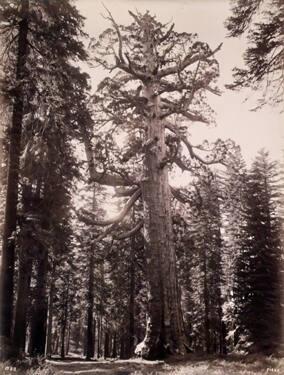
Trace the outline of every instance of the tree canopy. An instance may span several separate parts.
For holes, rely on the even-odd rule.
[[[245,68],[235,68],[234,73],[235,80],[233,84],[227,85],[231,88],[250,87],[255,90],[261,90],[262,93],[258,101],[257,109],[266,103],[280,106],[283,102],[284,93],[283,89],[284,85],[284,71],[283,67],[284,53],[284,44],[283,46],[284,35],[283,24],[284,4],[283,0],[231,0],[232,8],[232,14],[225,23],[230,37],[238,37],[245,35],[247,45],[244,57]]]

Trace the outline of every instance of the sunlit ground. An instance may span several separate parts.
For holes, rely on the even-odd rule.
[[[256,356],[249,357],[203,360],[176,360],[166,363],[161,361],[151,362],[139,359],[125,360],[106,360],[89,362],[76,360],[64,361],[48,361],[47,365],[42,371],[25,373],[28,375],[67,375],[71,374],[90,375],[100,374],[109,375],[160,375],[164,374],[173,375],[245,375],[284,374],[284,359],[270,358],[264,358]]]

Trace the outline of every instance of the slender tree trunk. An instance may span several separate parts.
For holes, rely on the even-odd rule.
[[[65,347],[66,330],[67,326],[68,310],[69,292],[69,278],[68,276],[67,284],[67,288],[65,296],[65,301],[64,308],[63,319],[61,329],[61,353],[60,355],[63,360],[65,357],[66,352]]]
[[[125,356],[125,337],[123,333],[120,337],[120,359],[126,359]]]
[[[54,291],[55,287],[54,283],[55,269],[55,265],[53,265],[51,277],[51,281],[49,294],[48,311],[48,326],[47,333],[46,348],[46,352],[47,358],[51,358],[52,354],[52,337],[53,317],[53,307]]]
[[[131,254],[129,274],[130,281],[129,284],[129,298],[128,317],[129,321],[128,322],[128,329],[126,345],[125,352],[127,358],[131,358],[133,356],[134,352],[134,347],[135,325],[135,239],[136,238],[132,237],[131,242]]]
[[[46,332],[47,314],[48,305],[46,292],[47,282],[48,255],[46,249],[43,249],[42,257],[38,260],[37,279],[37,283],[35,293],[35,299],[32,311],[31,324],[31,348],[30,354],[34,356],[39,355],[45,355]]]
[[[104,358],[109,358],[110,356],[110,334],[107,328],[105,330],[104,350]]]
[[[226,341],[226,327],[225,323],[221,320],[220,337],[220,347],[219,351],[221,355],[226,355],[228,353]]]
[[[59,339],[58,326],[55,332],[54,343],[54,345],[52,351],[52,353],[58,354],[59,348]]]
[[[184,353],[186,343],[177,282],[176,257],[173,242],[170,200],[170,193],[167,166],[163,165],[166,157],[165,128],[160,118],[159,98],[156,94],[157,87],[151,82],[144,89],[149,105],[150,110],[147,142],[148,146],[144,160],[144,178],[142,182],[142,191],[144,206],[144,233],[146,249],[148,278],[149,284],[149,318],[146,334],[141,352],[142,356],[147,359],[154,359],[163,357],[167,354]]]
[[[63,322],[61,329],[61,348],[60,355],[61,359],[65,359],[65,343],[66,327],[66,322]]]
[[[112,355],[112,358],[116,358],[117,356],[117,334],[115,330],[113,337]]]
[[[21,251],[19,262],[19,270],[18,285],[17,298],[15,310],[15,320],[13,336],[13,347],[15,351],[15,355],[18,356],[20,353],[25,351],[26,338],[27,322],[27,311],[30,295],[30,285],[32,269],[32,260],[28,253],[28,249],[24,248]]]
[[[65,347],[66,330],[67,326],[66,310],[66,306],[65,304],[64,311],[64,316],[63,321],[61,327],[61,344],[60,355],[61,359],[64,359],[65,357],[66,352]]]
[[[101,325],[102,323],[101,318],[101,314],[98,318],[98,342],[97,355],[99,359],[101,356]]]
[[[94,330],[93,325],[94,295],[94,251],[93,246],[92,244],[90,249],[89,266],[89,278],[88,282],[87,301],[88,305],[87,306],[87,320],[86,341],[86,358],[87,360],[91,359],[94,355]]]
[[[93,333],[94,331],[93,336],[94,343],[93,350],[93,356],[95,357],[96,352],[95,347],[96,349],[96,328],[97,324],[96,323],[96,319],[94,319],[93,322]]]
[[[69,321],[68,328],[67,336],[66,351],[66,352],[67,357],[69,352],[70,346],[71,330],[71,321]]]
[[[1,278],[0,289],[0,335],[9,340],[11,335],[13,312],[14,273],[15,253],[15,242],[14,237],[16,229],[17,217],[18,190],[19,172],[19,162],[21,150],[22,123],[23,119],[24,103],[23,80],[25,76],[25,68],[28,51],[28,22],[29,0],[21,0],[21,8],[22,18],[19,24],[18,49],[17,53],[16,82],[17,86],[14,101],[12,117],[12,122],[10,132],[10,142],[8,160],[8,169],[4,226]],[[9,354],[2,352],[3,356],[7,356]]]
[[[204,249],[203,258],[203,270],[204,274],[203,285],[204,308],[204,320],[205,340],[205,345],[206,353],[209,354],[210,352],[210,330],[209,309],[209,297],[208,293],[207,276],[207,268],[206,253]]]

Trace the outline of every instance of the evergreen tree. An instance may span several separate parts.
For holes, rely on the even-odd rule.
[[[234,282],[234,274],[238,257],[241,251],[241,239],[245,237],[244,226],[245,221],[243,208],[245,203],[246,179],[246,167],[239,149],[236,149],[236,152],[231,155],[231,159],[225,170],[221,175],[222,187],[222,197],[221,204],[223,237],[222,268],[224,279],[222,289],[222,293],[224,300],[223,310],[224,314],[224,320],[227,332],[227,344],[228,350],[233,351],[235,344],[235,332],[236,326],[234,310],[234,300],[233,296]]]
[[[233,294],[237,328],[238,346],[249,351],[271,354],[279,349],[281,337],[281,315],[280,302],[282,284],[280,274],[283,267],[279,220],[277,216],[278,193],[275,183],[277,175],[275,163],[269,160],[268,153],[262,150],[256,158],[248,174],[244,206],[244,215],[245,221],[243,227],[244,235],[241,239],[241,250],[237,260]]]
[[[11,136],[10,135],[8,162],[8,175],[6,191],[6,198],[3,242],[0,290],[0,335],[9,340],[11,336],[13,313],[14,272],[15,256],[15,245],[14,240],[16,229],[16,223],[18,196],[19,164],[21,149],[21,138],[24,109],[24,81],[26,77],[26,63],[28,52],[28,37],[27,39],[29,24],[28,16],[29,8],[29,0],[22,0],[20,4],[20,9],[17,14],[20,20],[17,24],[16,32],[18,33],[18,42],[15,61],[15,88],[12,119],[12,124],[10,132]],[[9,14],[9,4],[5,1],[1,6],[1,13],[7,11],[8,15],[8,19],[4,17],[4,21],[11,21]]]
[[[284,4],[282,0],[232,0],[232,14],[229,18],[226,23],[227,28],[231,37],[238,37],[245,33],[248,44],[244,55],[245,69],[235,68],[234,75],[235,80],[234,84],[228,86],[232,88],[249,87],[253,89],[262,89],[263,94],[259,101],[259,107],[266,103],[279,104],[283,103],[283,60],[284,56],[283,39],[283,24]]]
[[[55,218],[54,214],[59,206],[63,207],[70,196],[71,181],[76,173],[76,165],[72,140],[77,137],[76,128],[78,124],[78,110],[85,98],[79,89],[84,93],[87,87],[86,75],[72,65],[75,60],[84,60],[87,56],[81,38],[84,34],[81,30],[83,19],[68,1],[40,1],[26,0],[21,2],[22,6],[18,7],[18,1],[5,2],[1,3],[1,18],[6,35],[5,76],[5,91],[11,102],[13,109],[12,123],[16,130],[9,135],[10,151],[8,172],[12,170],[12,189],[7,184],[7,197],[11,196],[12,201],[7,198],[4,242],[3,246],[2,283],[2,291],[3,301],[0,306],[7,318],[12,316],[14,256],[15,243],[18,247],[23,268],[25,263],[27,247],[36,247],[33,257],[38,268],[37,291],[33,307],[34,320],[43,319],[38,325],[31,328],[31,349],[34,354],[44,354],[45,330],[47,307],[47,294],[48,252],[51,240],[47,239],[46,232],[56,234],[55,227],[64,226],[60,220],[67,220],[64,209],[60,218]],[[14,345],[18,350],[23,349],[24,342],[23,338],[24,332],[17,332],[18,328],[25,331],[25,324],[21,324],[25,319],[27,300],[24,295],[28,292],[27,281],[19,283],[17,300],[22,302],[16,304],[16,319],[14,333]],[[21,213],[21,231],[26,233],[26,241],[34,242],[24,246],[18,245],[15,235],[11,236],[11,229],[15,233],[19,211],[19,197],[22,197],[23,209]],[[5,327],[4,337],[10,337],[11,323],[3,318],[1,327]],[[25,29],[21,40],[21,32],[17,33],[17,19],[23,19],[18,26]],[[31,225],[36,229],[31,239]],[[23,190],[18,189],[19,177]],[[38,309],[45,300],[40,314]],[[41,331],[42,335],[32,333]],[[10,266],[6,267],[6,258]],[[19,275],[24,273],[19,268]],[[24,272],[28,281],[30,277]],[[40,344],[32,344],[39,340]],[[8,251],[8,245],[13,247]]]
[[[209,353],[225,353],[225,345],[224,328],[222,318],[222,277],[221,264],[223,247],[221,237],[220,188],[216,176],[209,170],[199,172],[197,179],[193,183],[194,187],[192,191],[190,202],[188,209],[184,216],[186,225],[186,229],[184,233],[185,244],[182,242],[178,254],[183,257],[179,259],[179,264],[182,271],[184,308],[185,312],[188,334],[190,338],[192,351],[203,351]]]

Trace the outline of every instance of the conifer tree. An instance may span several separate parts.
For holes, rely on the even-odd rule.
[[[234,350],[235,344],[235,332],[236,326],[234,310],[234,300],[233,296],[234,282],[234,274],[238,258],[241,251],[241,239],[245,237],[244,226],[245,219],[244,215],[244,211],[246,184],[246,166],[239,149],[237,147],[235,151],[231,156],[231,160],[221,175],[222,187],[222,198],[221,202],[222,222],[223,235],[222,268],[224,280],[222,290],[224,301],[223,309],[224,315],[224,320],[227,332],[227,338],[226,342],[229,351]]]
[[[282,284],[281,279],[281,273],[283,269],[283,260],[281,256],[280,227],[279,218],[277,217],[278,193],[275,183],[277,178],[276,165],[269,160],[268,153],[262,150],[257,156],[248,174],[244,209],[245,221],[243,227],[244,235],[241,239],[241,250],[237,260],[233,294],[237,327],[237,333],[239,347],[248,351],[269,354],[276,352],[279,348],[281,337],[281,308],[280,304]]]
[[[27,40],[29,22],[28,18],[29,4],[29,0],[22,0],[20,4],[20,9],[18,15],[20,20],[17,24],[16,32],[18,33],[18,42],[15,63],[14,77],[15,86],[11,133],[9,145],[8,168],[8,175],[6,191],[6,198],[3,243],[0,288],[0,335],[9,340],[11,336],[13,313],[14,270],[15,256],[15,245],[14,240],[16,228],[16,221],[18,197],[19,164],[21,149],[21,141],[22,125],[24,110],[24,81],[26,77],[26,63],[28,52],[28,38]],[[1,6],[1,13],[4,13],[4,21],[12,21],[9,12],[9,3],[5,1]],[[5,19],[5,13],[8,14],[8,19]],[[11,43],[8,39],[7,43]]]
[[[212,150],[212,154],[206,158],[199,155],[186,135],[186,123],[193,122],[209,123],[211,119],[211,111],[206,102],[206,93],[220,94],[215,84],[218,73],[218,64],[214,56],[221,46],[212,51],[207,43],[199,42],[194,34],[178,33],[173,30],[173,25],[168,29],[148,13],[142,14],[129,12],[134,22],[129,26],[119,26],[108,12],[108,18],[113,26],[106,30],[94,45],[94,60],[113,73],[99,84],[95,98],[97,123],[110,128],[108,142],[112,142],[114,132],[124,131],[128,136],[130,150],[127,146],[123,153],[118,148],[115,153],[109,152],[110,148],[106,148],[104,161],[95,168],[92,159],[92,147],[86,138],[86,150],[92,179],[103,184],[122,187],[133,186],[123,193],[131,197],[119,216],[104,222],[95,221],[91,214],[85,213],[87,218],[98,225],[108,226],[107,232],[113,230],[129,211],[134,203],[141,197],[143,201],[143,225],[148,267],[148,280],[150,288],[149,309],[149,320],[144,342],[139,347],[143,358],[154,359],[176,352],[183,353],[187,346],[183,326],[177,281],[175,253],[173,243],[170,201],[171,191],[168,181],[168,166],[175,163],[182,169],[192,170],[194,163],[208,164],[220,161],[226,151],[226,146],[219,139]],[[143,160],[133,175],[127,166],[120,164],[124,156],[128,161],[134,153]],[[183,143],[192,160],[181,155]],[[141,229],[138,222],[133,231]],[[173,123],[175,114],[177,122]],[[200,152],[207,150],[201,147]]]
[[[187,328],[192,350],[197,351],[203,351],[209,353],[218,353],[223,354],[226,350],[225,345],[224,328],[222,312],[222,287],[223,281],[221,268],[223,247],[221,236],[220,188],[216,176],[209,170],[205,170],[199,172],[193,185],[187,211],[184,216],[186,225],[184,233],[185,244],[182,240],[181,248],[178,253],[183,256],[179,261],[179,266],[182,270],[182,280],[184,299],[184,307],[186,318]]]
[[[248,44],[244,56],[245,68],[234,68],[234,74],[235,82],[228,86],[232,88],[250,87],[255,90],[262,89],[262,95],[259,100],[257,108],[263,106],[266,102],[277,106],[283,102],[283,60],[284,56],[283,39],[284,34],[283,29],[283,20],[284,4],[282,0],[232,0],[232,14],[228,19],[226,23],[227,28],[231,37],[238,37],[244,34]]]
[[[22,260],[26,255],[27,246],[21,246],[14,234],[21,214],[24,221],[29,222],[26,227],[36,220],[36,229],[32,246],[37,248],[33,255],[39,268],[38,277],[38,299],[34,306],[35,317],[43,316],[40,325],[42,331],[40,349],[31,350],[37,354],[44,354],[45,330],[46,312],[40,315],[37,310],[42,300],[46,300],[48,263],[48,250],[50,243],[45,234],[56,227],[52,209],[56,210],[58,204],[63,206],[70,191],[71,181],[75,174],[76,167],[71,140],[76,138],[76,127],[78,123],[78,113],[79,101],[84,99],[78,88],[85,92],[87,85],[85,75],[71,64],[76,60],[84,60],[87,56],[81,38],[85,35],[82,31],[83,19],[69,2],[24,0],[18,8],[18,1],[5,1],[1,3],[1,20],[3,24],[6,45],[5,54],[5,92],[13,108],[12,123],[16,130],[11,132],[9,137],[10,151],[8,173],[12,170],[12,189],[7,184],[7,194],[12,200],[7,198],[5,228],[7,229],[4,235],[1,294],[3,300],[1,304],[2,312],[7,315],[7,319],[1,319],[1,327],[5,327],[4,336],[8,338],[11,334],[11,325],[13,293],[14,251],[17,244]],[[25,327],[20,322],[25,320],[27,299],[21,293],[27,293],[27,286],[22,290],[19,283],[17,300],[23,302],[15,304],[18,310],[15,315],[17,319],[13,335],[15,347],[23,349],[23,333],[17,332],[18,327]],[[17,205],[25,194],[23,190],[29,191],[30,201],[24,207],[33,206],[33,215],[28,208],[25,212],[17,212]],[[40,265],[40,253],[44,254],[45,264]],[[54,194],[63,199],[61,203],[54,199]],[[23,20],[19,22],[21,32],[17,33],[18,18]],[[23,191],[18,189],[19,177]],[[10,287],[5,284],[8,279]],[[6,267],[6,259],[10,266]],[[45,302],[44,310],[48,310]],[[14,235],[10,236],[13,228]],[[40,331],[38,326],[35,330]]]

